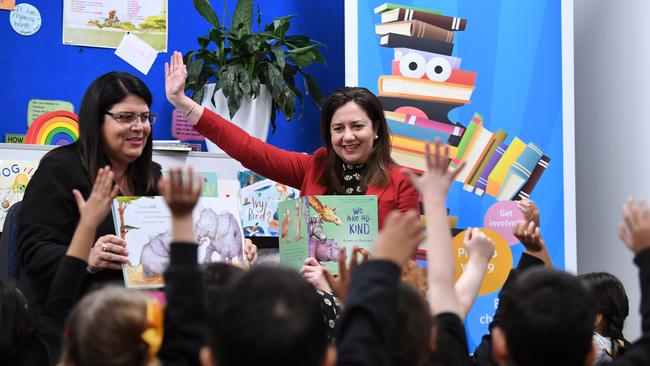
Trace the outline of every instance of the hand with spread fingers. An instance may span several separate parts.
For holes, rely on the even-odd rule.
[[[349,267],[346,263],[346,255],[345,248],[340,248],[339,251],[338,263],[339,267],[339,274],[335,278],[326,268],[324,273],[327,281],[332,291],[338,298],[343,305],[346,301],[351,278],[352,271],[360,264],[358,258],[357,254],[362,254],[362,259],[361,263],[365,263],[370,260],[370,256],[369,252],[362,248],[354,247],[349,262]]]
[[[75,189],[72,192],[80,213],[80,219],[66,254],[90,262],[91,244],[95,235],[97,228],[106,217],[111,207],[112,201],[117,195],[119,187],[114,184],[114,175],[110,167],[108,166],[99,169],[89,197],[85,200],[79,190]],[[119,246],[115,249],[120,253],[129,253],[124,251]],[[104,253],[104,259],[110,260],[112,257]],[[98,266],[97,268],[107,268]],[[97,260],[94,264],[98,264]]]
[[[650,211],[645,199],[635,200],[630,197],[623,207],[622,213],[623,213],[624,224],[620,224],[618,229],[620,237],[633,252],[637,254],[642,251],[650,248]]]
[[[442,149],[440,140],[436,139],[432,148],[429,142],[425,146],[425,153],[427,168],[419,178],[416,174],[409,170],[404,170],[404,173],[408,176],[415,187],[423,196],[432,195],[446,197],[451,185],[455,178],[465,165],[464,162],[459,163],[456,168],[449,168],[450,159],[449,152],[449,146],[447,145]]]
[[[165,73],[165,91],[168,99],[172,104],[176,104],[172,101],[180,100],[185,96],[184,92],[185,88],[185,82],[188,74],[186,66],[183,61],[182,55],[179,51],[174,51],[169,62],[166,62],[164,67]]]

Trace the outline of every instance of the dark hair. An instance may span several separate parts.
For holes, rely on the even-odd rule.
[[[515,365],[538,366],[552,365],[557,366],[574,366],[583,364],[592,346],[592,337],[595,314],[591,292],[575,277],[566,273],[545,268],[536,268],[528,271],[520,276],[502,296],[500,308],[502,320],[498,326],[504,331],[510,357]]]
[[[32,330],[28,311],[26,301],[23,295],[13,284],[0,280],[0,364],[13,364],[17,356],[22,353],[30,338]]]
[[[427,364],[431,355],[431,335],[433,320],[427,303],[420,293],[410,285],[404,282],[400,282],[398,289],[399,293],[399,298],[397,311],[394,323],[395,327],[392,337],[392,365],[408,365],[419,366]]]
[[[105,114],[114,105],[122,101],[130,95],[134,95],[144,100],[150,108],[153,101],[152,94],[142,80],[128,73],[122,72],[110,72],[101,76],[92,82],[84,94],[79,111],[79,139],[76,143],[82,164],[91,182],[94,182],[98,169],[106,165],[112,165],[104,150],[104,145],[101,131],[105,118]],[[157,191],[156,184],[159,177],[160,166],[152,161],[152,149],[153,133],[150,133],[140,157],[130,164],[126,173],[135,190],[135,195],[142,195],[153,194]]]
[[[611,338],[611,344],[612,356],[616,357],[624,352],[624,347],[621,347],[619,341],[626,347],[630,344],[623,335],[623,331],[625,320],[629,314],[629,304],[625,289],[622,283],[612,274],[605,272],[594,272],[577,276],[590,290],[594,294],[598,295],[593,297],[596,314],[601,314],[603,318],[603,324],[602,331],[598,333],[605,337]]]
[[[372,122],[372,126],[376,129],[378,138],[374,141],[373,150],[366,164],[367,169],[362,179],[361,185],[365,190],[369,184],[381,187],[387,185],[389,181],[387,164],[394,163],[390,155],[391,147],[389,131],[380,100],[366,88],[358,87],[344,87],[333,92],[328,98],[323,107],[320,124],[321,134],[328,153],[328,160],[327,167],[320,178],[320,182],[326,189],[328,194],[343,194],[344,190],[341,183],[343,161],[334,151],[331,140],[331,122],[334,112],[349,102],[353,102],[363,109]]]
[[[313,287],[296,272],[289,269],[264,266],[257,266],[246,273],[226,288],[223,295],[227,300],[217,306],[217,316],[209,323],[210,333],[209,341],[217,364],[224,366],[273,365],[311,366],[320,364],[324,358],[327,346],[326,332],[318,297]]]
[[[203,273],[206,297],[206,309],[214,309],[221,302],[223,292],[226,287],[244,274],[244,270],[242,268],[223,262],[208,263],[204,268]],[[207,313],[212,314],[212,312]]]

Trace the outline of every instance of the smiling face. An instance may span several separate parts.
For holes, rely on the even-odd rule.
[[[104,151],[109,158],[114,168],[119,167],[125,169],[133,162],[140,157],[146,144],[151,131],[151,125],[148,123],[141,123],[138,117],[133,123],[125,123],[119,122],[109,115],[105,115],[101,131]],[[133,113],[139,115],[143,113],[148,113],[150,109],[146,102],[141,98],[130,93],[125,99],[109,108],[108,112],[117,115],[124,113]]]
[[[345,162],[351,164],[363,164],[367,162],[372,153],[373,149],[374,141],[377,131],[364,109],[354,102],[350,101],[339,108],[333,114],[330,125],[331,143],[335,153]]]

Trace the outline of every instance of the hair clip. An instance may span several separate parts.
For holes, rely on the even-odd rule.
[[[164,307],[158,299],[151,299],[147,301],[146,309],[147,327],[142,333],[141,338],[148,346],[148,353],[150,358],[155,357],[162,344],[164,331],[163,327],[164,321]]]

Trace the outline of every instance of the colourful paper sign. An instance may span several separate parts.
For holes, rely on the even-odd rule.
[[[11,10],[15,9],[15,0],[0,0],[0,10]]]
[[[10,14],[10,23],[12,27],[17,33],[26,36],[34,35],[41,27],[41,15],[37,8],[27,3],[22,3],[15,6],[15,9],[12,10]]]
[[[6,133],[5,136],[5,143],[13,143],[20,144],[24,143],[25,135],[23,134],[14,134]]]
[[[187,119],[178,109],[174,109],[172,113],[172,136],[182,141],[202,141],[206,138],[200,134],[196,131],[193,128],[192,122]]]
[[[65,101],[57,100],[53,100],[33,99],[28,102],[27,121],[27,125],[30,126],[35,119],[46,113],[54,111],[63,110],[69,111],[74,113],[74,107],[72,103]]]
[[[147,43],[143,41],[132,33],[126,33],[115,52],[116,55],[144,74],[147,75],[157,56],[157,51]]]

